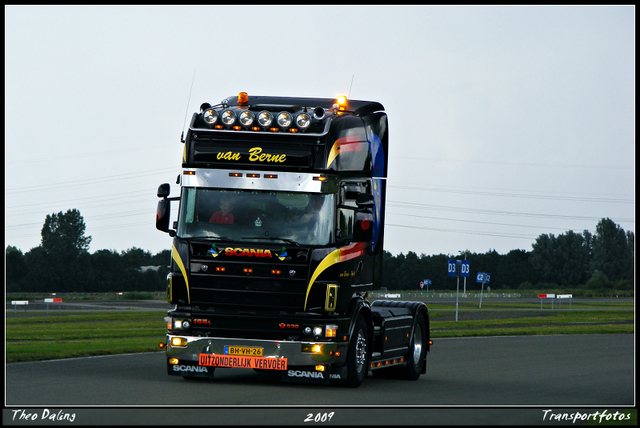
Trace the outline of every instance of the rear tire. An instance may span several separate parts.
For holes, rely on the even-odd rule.
[[[423,366],[426,362],[426,346],[427,336],[425,319],[423,313],[418,313],[416,316],[416,320],[413,335],[409,349],[409,353],[406,359],[407,363],[403,369],[402,378],[410,380],[417,380],[420,376],[422,372]]]

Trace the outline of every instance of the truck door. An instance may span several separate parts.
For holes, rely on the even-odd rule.
[[[354,242],[354,228],[355,214],[358,209],[356,201],[359,194],[367,194],[371,195],[372,186],[370,180],[362,180],[343,181],[340,186],[340,190],[337,214],[338,212],[338,241],[342,247]],[[347,283],[353,288],[370,288],[373,282],[373,257],[369,254],[364,254],[363,256],[355,258],[346,264],[343,274],[348,277]]]

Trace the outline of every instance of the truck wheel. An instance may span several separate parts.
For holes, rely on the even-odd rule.
[[[356,322],[353,334],[349,343],[347,361],[347,375],[346,386],[352,388],[358,387],[366,377],[369,363],[368,344],[368,329],[363,317],[359,316]]]
[[[407,364],[404,368],[403,378],[410,380],[416,380],[420,377],[425,360],[426,348],[425,344],[427,339],[426,326],[423,313],[419,313],[416,318],[414,331],[409,350],[409,353],[406,359]]]

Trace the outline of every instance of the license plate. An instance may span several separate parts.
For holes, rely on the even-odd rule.
[[[204,366],[238,368],[260,369],[267,370],[287,370],[287,358],[260,357],[233,355],[199,354],[199,365]]]
[[[259,357],[263,356],[263,348],[259,347],[250,347],[228,346],[228,345],[224,347],[224,354],[227,355],[251,356],[259,356]]]

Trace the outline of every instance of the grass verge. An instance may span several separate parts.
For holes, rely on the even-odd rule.
[[[23,316],[6,318],[6,362],[17,362],[116,354],[159,351],[158,343],[163,342],[166,334],[165,311],[127,311],[123,312],[93,312],[39,316]],[[633,309],[543,311],[539,312],[523,311],[511,306],[512,311],[504,312],[505,307],[501,306],[498,310],[475,310],[461,311],[459,321],[451,321],[452,311],[430,311],[431,338],[512,335],[573,334],[630,334],[634,332],[634,313]]]
[[[6,318],[6,362],[32,361],[89,356],[157,351],[159,343],[165,340],[166,324],[163,320],[167,311],[133,311],[125,313],[117,312],[81,313],[69,315]]]

